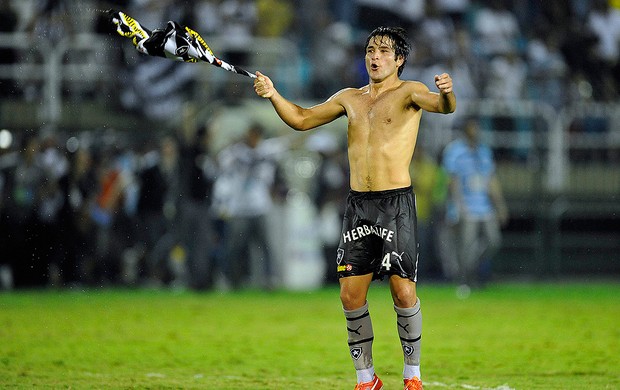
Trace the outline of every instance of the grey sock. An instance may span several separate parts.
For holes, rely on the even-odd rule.
[[[361,308],[349,311],[344,309],[347,324],[348,338],[348,343],[352,359],[356,370],[363,370],[373,367],[372,352],[372,344],[374,339],[374,335],[370,315],[368,311],[368,302]]]
[[[397,314],[397,321],[398,331],[402,346],[404,355],[404,359],[405,365],[414,366],[420,366],[420,360],[421,335],[422,325],[422,314],[420,308],[420,301],[418,299],[412,308],[400,308],[394,305],[394,309]]]

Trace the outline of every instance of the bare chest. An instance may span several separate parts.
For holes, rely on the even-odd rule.
[[[352,101],[350,109],[349,122],[349,131],[360,134],[372,133],[380,137],[397,134],[407,128],[411,128],[411,121],[416,117],[416,111],[408,106],[403,96],[397,91],[391,91],[374,98],[362,94]]]

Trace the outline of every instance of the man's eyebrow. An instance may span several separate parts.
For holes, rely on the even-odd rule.
[[[369,47],[375,48],[375,47],[379,48],[383,48],[392,49],[394,48],[392,44],[390,42],[386,42],[382,40],[377,44],[374,43],[376,42],[371,41],[368,43],[367,48],[371,48]]]

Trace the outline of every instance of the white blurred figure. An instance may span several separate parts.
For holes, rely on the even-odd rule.
[[[524,88],[526,84],[528,69],[526,62],[515,52],[511,52],[495,57],[489,64],[488,80],[484,92],[484,96],[491,99],[510,100],[520,99],[524,97]]]
[[[246,0],[223,0],[218,8],[218,13],[221,18],[221,22],[219,30],[219,34],[225,41],[228,47],[225,54],[227,62],[240,65],[247,65],[248,61],[248,53],[252,39],[255,35],[256,26],[258,22],[258,14],[256,5],[254,1]]]
[[[244,287],[248,281],[256,276],[262,278],[259,282],[265,288],[273,288],[275,283],[275,275],[269,237],[268,216],[274,205],[272,190],[275,184],[277,161],[284,149],[276,140],[263,140],[263,128],[255,123],[248,130],[244,138],[222,150],[217,157],[220,173],[214,185],[214,208],[226,226],[225,240],[226,256],[226,279],[234,289]],[[253,262],[262,264],[262,275],[252,275]],[[258,254],[253,260],[253,254]]]
[[[615,100],[620,90],[620,9],[612,7],[609,1],[605,0],[594,0],[590,11],[587,17],[586,27],[597,37],[597,42],[594,47],[595,61],[598,68],[595,73],[594,78],[599,84],[594,87],[601,90],[603,99],[608,100]]]
[[[530,79],[532,82],[528,83],[528,95],[533,98],[542,102],[553,105],[557,110],[567,103],[566,82],[566,78],[568,71],[568,67],[559,49],[559,38],[553,34],[551,34],[544,38],[535,38],[529,41],[527,47],[526,56],[529,69]]]
[[[477,44],[476,48],[478,52],[485,56],[491,57],[498,55],[507,54],[515,51],[521,33],[517,18],[505,5],[505,0],[496,0],[488,3],[489,5],[480,9],[475,15],[473,28],[475,37]]]

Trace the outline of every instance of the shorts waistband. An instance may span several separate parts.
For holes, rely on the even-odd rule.
[[[407,187],[400,188],[378,191],[373,191],[361,192],[353,190],[349,190],[349,196],[356,199],[375,199],[386,198],[402,194],[413,193],[413,189],[411,185]]]

